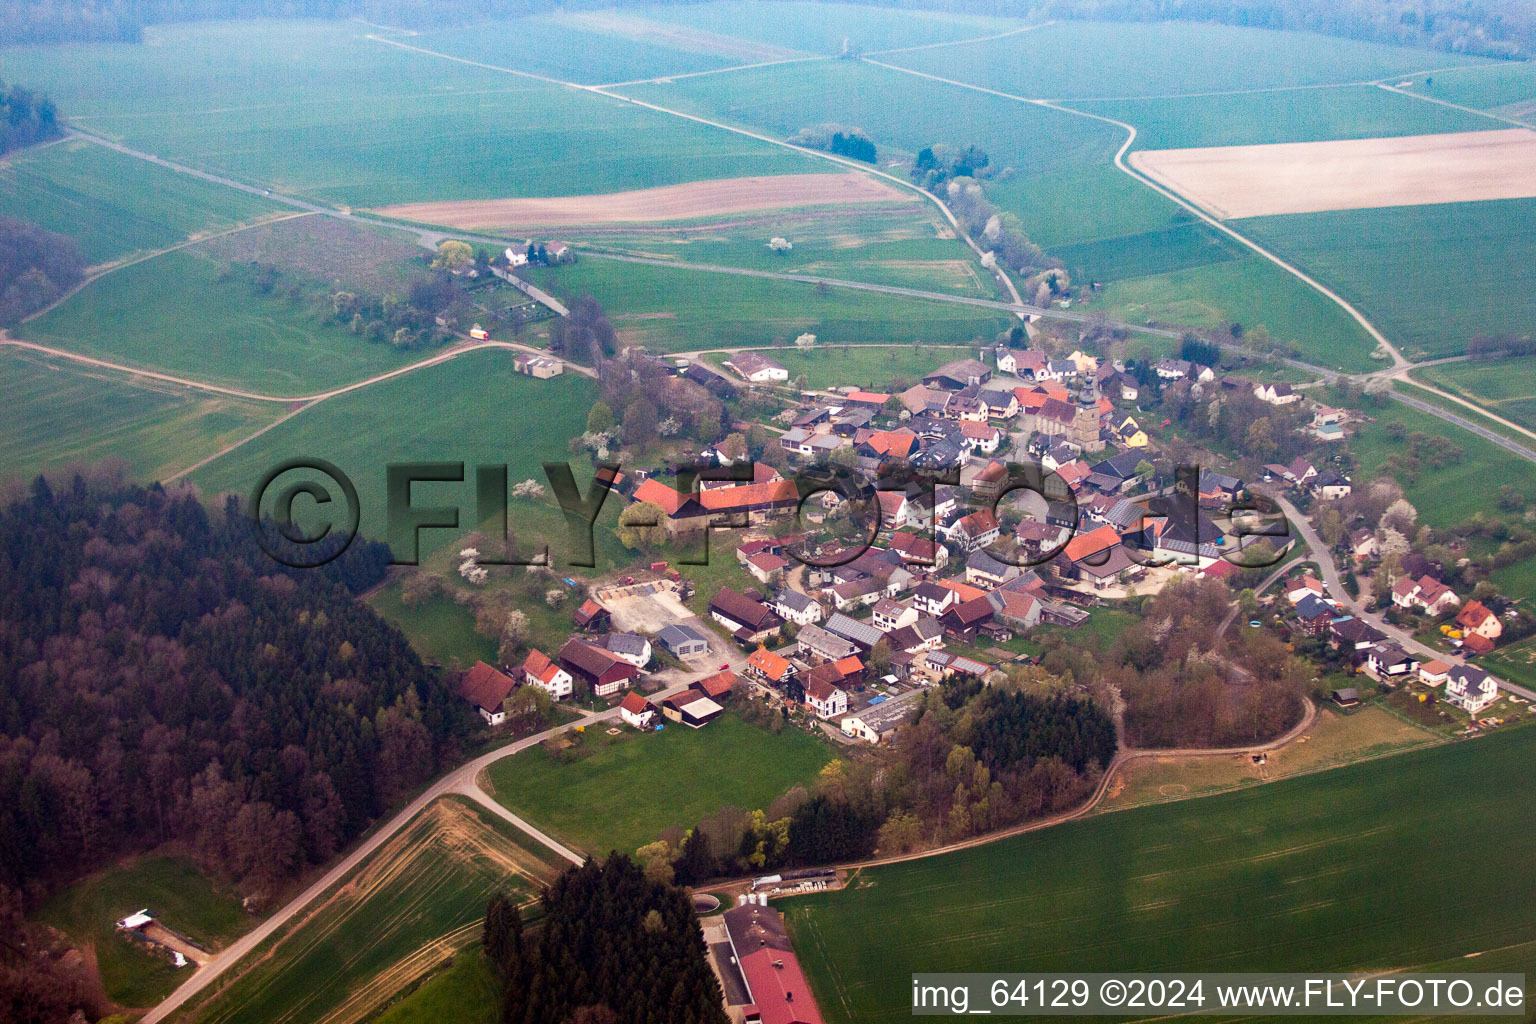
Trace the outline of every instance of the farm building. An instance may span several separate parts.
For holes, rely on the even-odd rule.
[[[789,376],[787,370],[775,360],[756,352],[740,352],[722,363],[724,367],[733,371],[750,383],[766,383],[787,381]]]
[[[914,698],[919,696],[921,691],[914,691],[894,698],[881,698],[867,707],[850,713],[841,721],[841,730],[846,736],[874,744],[881,743],[893,737],[897,729],[911,719],[920,702]]]
[[[525,685],[538,686],[546,690],[551,698],[556,701],[571,697],[573,690],[573,677],[539,650],[531,649],[522,666]]]
[[[710,616],[729,630],[742,643],[755,643],[777,634],[782,626],[782,620],[768,607],[729,588],[722,588],[710,602],[708,608]]]
[[[724,708],[714,700],[696,691],[691,690],[666,698],[661,705],[662,714],[668,719],[693,728],[700,728],[724,713]]]
[[[506,719],[502,704],[517,686],[512,679],[495,668],[482,661],[477,661],[473,667],[462,675],[459,682],[459,695],[471,704],[490,726],[500,725]]]
[[[657,641],[673,655],[680,658],[694,657],[706,654],[709,649],[708,639],[699,631],[693,627],[685,624],[669,624],[657,632]]]
[[[585,682],[597,697],[608,697],[618,692],[640,675],[640,669],[602,648],[573,637],[561,649],[556,660],[576,679]]]
[[[733,959],[739,968],[752,1003],[744,1008],[746,1021],[756,1020],[762,1024],[822,1024],[823,1020],[815,1003],[813,994],[795,955],[781,916],[767,906],[748,903],[725,912],[724,920]]]
[[[547,379],[563,373],[563,362],[557,358],[529,353],[519,353],[514,359],[514,371],[523,374],[539,379]]]

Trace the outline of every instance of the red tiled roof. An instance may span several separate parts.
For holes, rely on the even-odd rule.
[[[847,401],[858,403],[882,405],[889,400],[890,395],[859,390],[851,393],[847,396]]]
[[[878,454],[904,457],[909,454],[916,440],[916,436],[909,431],[900,430],[896,431],[882,431],[873,433],[866,441]]]
[[[735,673],[729,670],[724,670],[713,675],[697,681],[692,684],[707,696],[712,698],[730,694],[737,681],[737,677]]]
[[[940,586],[953,591],[958,594],[962,602],[984,597],[986,592],[976,587],[953,580],[937,580],[936,583]]]
[[[1065,546],[1064,552],[1071,561],[1076,562],[1108,550],[1121,542],[1121,538],[1112,526],[1106,525],[1074,538]]]
[[[1455,621],[1461,626],[1472,629],[1479,627],[1482,623],[1494,614],[1479,601],[1472,600],[1467,603],[1456,617]]]
[[[845,678],[863,671],[864,665],[857,656],[851,655],[835,662],[835,666],[842,674]]]
[[[790,666],[789,661],[781,656],[764,648],[759,648],[748,657],[747,662],[749,666],[759,671],[769,679],[776,681],[780,680]]]
[[[646,699],[635,691],[629,691],[619,705],[622,710],[634,714],[638,714],[648,710],[654,710]]]
[[[500,712],[503,700],[516,688],[513,680],[492,666],[482,661],[477,661],[473,667],[460,678],[459,695],[480,709],[492,713]]]

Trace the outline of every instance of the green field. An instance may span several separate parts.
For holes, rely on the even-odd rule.
[[[1536,750],[1536,729],[1513,729],[1469,743],[1432,748],[1226,795],[1104,815],[956,853],[862,872],[851,890],[790,901],[784,905],[821,1010],[828,1021],[880,1022],[910,1019],[910,976],[917,971],[1193,971],[1468,970],[1464,956],[1481,953],[1475,970],[1531,971],[1536,964],[1536,893],[1524,869],[1536,855],[1536,833],[1524,826],[1536,808],[1536,792],[1525,769]],[[1449,882],[1471,849],[1497,885],[1469,886]]]
[[[243,912],[238,897],[215,884],[188,860],[165,856],[148,856],[87,878],[52,896],[38,913],[38,918],[92,951],[105,993],[117,1004],[127,1007],[151,1006],[186,979],[188,971],[175,968],[168,957],[152,955],[114,930],[115,922],[144,908],[165,926],[210,951],[216,951],[249,929],[256,921]]]
[[[85,463],[120,461],[131,478],[144,481],[163,479],[261,428],[282,414],[284,407],[203,393],[139,378],[132,380],[114,372],[93,370],[62,360],[47,360],[11,347],[0,351],[0,478],[31,475]]]
[[[616,32],[586,31],[582,19],[545,15],[421,33],[404,40],[413,45],[488,64],[588,84],[711,70],[740,62],[727,53],[710,52],[704,45],[678,39],[678,45],[665,45],[639,38],[628,38]]]
[[[461,666],[467,667],[477,660],[496,663],[497,643],[475,632],[473,610],[448,600],[433,599],[409,608],[402,602],[398,585],[391,584],[367,598],[367,603],[382,617],[402,631],[423,660],[447,666],[455,658]]]
[[[224,230],[286,209],[262,198],[177,173],[88,142],[69,141],[8,156],[0,165],[0,215],[26,221],[77,239],[88,264],[101,264],[137,252],[171,246],[195,234]]]
[[[1414,378],[1435,386],[1480,405],[1505,418],[1530,428],[1536,428],[1536,366],[1528,357],[1442,364],[1414,371]]]
[[[407,352],[354,335],[342,327],[325,323],[308,294],[296,305],[281,293],[290,281],[284,279],[270,296],[257,295],[243,274],[224,275],[227,264],[204,256],[194,247],[143,261],[95,280],[61,306],[17,330],[17,337],[116,362],[266,395],[295,398],[360,380],[428,356],[430,352]]]
[[[793,341],[802,332],[816,333],[820,342],[846,344],[882,342],[966,345],[979,338],[988,341],[1015,321],[1007,314],[950,303],[791,282],[630,263],[587,257],[576,265],[535,271],[528,275],[536,284],[558,295],[594,295],[617,329],[621,344],[645,346],[656,352],[690,351],[722,347],[770,346]]]
[[[820,389],[843,385],[856,386],[875,391],[888,391],[893,380],[912,385],[944,363],[975,355],[971,348],[940,348],[924,346],[843,346],[802,352],[792,349],[773,350],[769,355],[789,370],[791,382],[804,375],[807,388]],[[730,356],[724,353],[707,353],[705,358],[717,366]]]
[[[1486,110],[1530,121],[1536,101],[1536,66],[1529,62],[1498,62],[1477,67],[1438,72],[1431,76],[1416,78],[1407,88],[1414,93],[1479,110]]]
[[[568,764],[556,763],[539,747],[494,763],[487,772],[497,800],[560,839],[592,854],[603,855],[611,849],[628,852],[655,840],[663,829],[673,826],[688,828],[727,805],[749,810],[763,809],[796,784],[809,784],[822,766],[832,759],[832,750],[822,741],[792,728],[777,736],[728,714],[698,730],[668,722],[661,733],[640,734],[624,725],[620,737],[608,737],[601,727],[590,727],[580,741],[591,752]]]
[[[1411,358],[1458,354],[1474,334],[1503,332],[1528,333],[1536,314],[1536,289],[1530,288],[1527,270],[1536,258],[1536,199],[1414,206],[1267,217],[1236,221],[1232,226],[1301,266],[1349,299]]]
[[[1360,81],[1446,65],[1445,54],[1301,33],[1188,22],[1139,23],[1060,21],[1031,32],[998,40],[891,56],[890,63],[1028,97],[1069,98],[1136,96],[1314,85]]]
[[[490,961],[477,947],[455,957],[451,965],[434,975],[374,1019],[374,1024],[495,1024],[500,1018],[501,982]]]
[[[420,483],[413,487],[413,506],[460,505],[463,530],[474,528],[474,465],[508,464],[509,480],[544,479],[541,463],[569,459],[568,440],[582,433],[596,386],[590,379],[569,373],[543,382],[512,373],[512,353],[502,350],[482,350],[320,403],[194,474],[191,479],[210,494],[232,490],[244,496],[270,466],[294,456],[317,456],[333,462],[353,479],[360,495],[362,535],[383,540],[385,536],[385,470],[388,463],[419,461],[466,461],[466,483]],[[423,554],[454,538],[448,530],[423,531]],[[523,528],[514,512],[511,527],[515,534]],[[550,536],[551,546],[558,549],[561,536]]]
[[[974,253],[960,241],[935,206],[910,192],[911,202],[848,207],[827,206],[623,227],[574,229],[566,233],[569,240],[609,251],[702,264],[843,279],[988,298],[999,297],[991,274],[981,267]],[[782,237],[794,246],[788,253],[768,249],[768,239]]]
[[[553,876],[548,865],[525,850],[504,822],[463,798],[449,797],[431,804],[420,816],[373,854],[351,876],[244,961],[216,994],[180,1017],[202,1022],[273,1021],[302,1024],[338,1013],[345,1019],[364,1019],[449,958],[478,943],[486,900],[499,888],[532,903],[540,884]]]
[[[1121,129],[1072,114],[925,79],[868,64],[838,61],[825,63],[785,65],[627,88],[622,93],[685,112],[706,115],[784,139],[802,128],[832,122],[860,128],[876,143],[882,164],[896,154],[911,156],[928,144],[979,145],[989,154],[992,173],[1025,177],[1108,160],[1124,138]]]
[[[720,0],[716,2],[643,8],[636,12],[654,20],[822,55],[839,54],[844,40],[867,53],[878,50],[967,39],[1011,30],[1023,24],[1017,20],[923,10],[882,8],[855,4],[788,2],[767,5],[749,0]]]
[[[1481,116],[1422,101],[1371,85],[1338,88],[1076,103],[1072,107],[1134,124],[1138,130],[1136,149],[1152,149],[1304,142],[1484,130],[1501,126]]]
[[[1498,649],[1480,658],[1487,671],[1516,683],[1536,687],[1536,636]],[[1529,595],[1536,590],[1536,576],[1531,570],[1530,561],[1510,569],[1522,569],[1524,589],[1519,591],[1506,587],[1497,574],[1493,577],[1497,585],[1506,588],[1506,593]]]
[[[1376,343],[1333,302],[1267,260],[1252,256],[1175,272],[1111,283],[1095,306],[1103,307],[1110,316],[1132,322],[1149,321],[1214,328],[1236,320],[1249,328],[1264,325],[1273,338],[1295,346],[1303,360],[1355,372],[1376,367],[1370,357]]]
[[[995,203],[1019,215],[1031,240],[1053,252],[1067,246],[1145,235],[1195,222],[1194,216],[1109,163],[1104,162],[1031,177],[989,183],[986,190]]]
[[[1394,401],[1371,411],[1373,422],[1359,425],[1350,436],[1349,447],[1361,466],[1356,479],[1368,479],[1379,474],[1383,463],[1392,455],[1404,453],[1406,443],[1393,441],[1386,433],[1388,424],[1400,424],[1408,432],[1447,437],[1464,450],[1464,456],[1453,464],[1437,469],[1425,467],[1416,478],[1398,477],[1407,497],[1419,510],[1420,521],[1441,529],[1461,523],[1475,513],[1490,510],[1503,483],[1514,486],[1528,505],[1536,502],[1536,465],[1515,457],[1487,440],[1462,430],[1455,429],[1438,418]]]
[[[363,207],[421,200],[594,193],[722,177],[822,170],[823,164],[790,151],[590,93],[415,52],[367,38],[370,28],[357,22],[244,21],[154,26],[146,30],[144,43],[12,48],[0,55],[0,76],[48,91],[77,124],[142,150],[250,183],[335,204]]]

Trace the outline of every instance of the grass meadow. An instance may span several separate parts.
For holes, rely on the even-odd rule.
[[[703,818],[729,805],[747,810],[763,809],[796,784],[810,785],[818,771],[834,757],[824,741],[793,728],[776,735],[728,714],[697,730],[667,722],[663,732],[641,734],[624,725],[619,736],[607,736],[606,725],[567,735],[577,740],[577,760],[560,764],[539,747],[495,762],[487,772],[496,800],[568,844],[600,857],[612,850],[630,852],[657,839],[670,826],[693,827]]]
[[[1441,364],[1413,372],[1415,379],[1428,383],[1480,405],[1505,418],[1531,429],[1536,429],[1536,365],[1527,357]]]
[[[153,956],[115,930],[115,922],[144,908],[164,925],[210,951],[217,951],[247,931],[256,921],[243,912],[238,896],[214,883],[188,860],[174,856],[147,855],[84,879],[51,896],[36,917],[84,946],[94,957],[104,991],[115,1003],[127,1007],[148,1007],[165,996],[185,979],[188,971],[175,968],[168,957]]]
[[[98,371],[8,348],[0,351],[0,478],[63,470],[76,465],[109,461],[121,463],[130,477],[141,480],[163,480],[278,418],[283,406],[214,395],[140,378],[131,379],[110,371]]]
[[[502,996],[502,982],[487,956],[477,947],[455,956],[451,964],[429,978],[373,1019],[375,1024],[495,1024],[499,1021]]]
[[[890,63],[1028,97],[1064,99],[1082,98],[1147,97],[1165,94],[1336,84],[1393,76],[1446,65],[1445,54],[1301,33],[1179,21],[1161,23],[1061,21],[1005,39],[893,55]],[[1473,59],[1461,58],[1458,63],[1478,63]]]
[[[1153,321],[1212,328],[1235,321],[1250,329],[1262,324],[1273,337],[1296,347],[1302,359],[1321,365],[1355,372],[1376,368],[1369,356],[1376,346],[1373,340],[1334,303],[1268,261],[1256,256],[1110,283],[1097,305],[1114,317],[1133,322]]]
[[[99,265],[139,252],[175,245],[194,235],[223,230],[286,210],[270,201],[165,169],[86,141],[72,140],[8,156],[0,165],[0,216],[15,218],[76,239],[88,264]]]
[[[499,888],[523,900],[526,914],[541,884],[553,877],[550,865],[524,848],[505,823],[463,798],[448,797],[431,804],[408,826],[378,849],[345,881],[247,958],[217,992],[181,1015],[182,1019],[207,1023],[255,1020],[300,1024],[323,1020],[356,1021],[367,1019],[401,992],[426,977],[446,960],[478,945],[486,901]]]
[[[481,350],[314,405],[250,443],[199,470],[190,478],[210,494],[232,491],[244,497],[270,466],[290,457],[314,456],[333,462],[354,481],[359,493],[362,535],[385,540],[385,473],[389,463],[420,461],[466,462],[465,483],[418,483],[413,488],[414,507],[460,506],[460,530],[423,530],[421,544],[423,557],[474,527],[474,467],[479,464],[506,464],[511,482],[532,478],[544,481],[542,462],[569,459],[568,440],[583,433],[596,383],[572,372],[543,382],[512,372],[513,353],[503,350]],[[564,537],[555,508],[539,506],[533,519],[527,509],[511,508],[511,529],[516,536],[545,535],[559,560]],[[302,519],[305,509],[302,502],[295,510]]]
[[[1536,66],[1523,62],[1496,62],[1469,68],[1460,68],[1415,78],[1406,88],[1416,94],[1472,108],[1530,120],[1536,106]]]
[[[1482,333],[1527,333],[1536,315],[1536,294],[1528,269],[1536,262],[1536,199],[1521,199],[1458,204],[1426,205],[1255,218],[1234,222],[1234,227],[1319,277],[1352,302],[1411,358],[1430,358],[1461,353],[1472,336]]]
[[[1406,455],[1407,443],[1392,440],[1387,431],[1390,424],[1400,424],[1408,434],[1419,432],[1433,436],[1446,436],[1463,449],[1463,456],[1452,464],[1438,469],[1425,467],[1414,476],[1400,471],[1397,476],[1409,501],[1417,507],[1421,521],[1438,528],[1448,528],[1495,506],[1501,484],[1513,485],[1528,506],[1536,503],[1536,466],[1515,457],[1489,441],[1463,430],[1452,430],[1438,418],[1394,401],[1370,412],[1374,421],[1358,425],[1347,444],[1361,467],[1356,479],[1367,479],[1380,474],[1389,457]]]
[[[153,26],[142,43],[9,48],[0,57],[0,76],[47,90],[81,127],[154,154],[276,190],[351,208],[422,200],[597,193],[713,178],[822,170],[823,164],[790,151],[590,93],[415,52],[367,38],[369,28],[357,22],[246,21]],[[112,81],[132,81],[133,89],[105,88]]]
[[[567,230],[565,237],[610,251],[711,265],[802,274],[990,298],[997,297],[997,286],[934,206],[911,193],[913,202],[848,208],[817,207],[645,225]],[[767,248],[768,239],[783,237],[794,247],[783,254]]]
[[[643,345],[656,352],[691,351],[716,347],[770,346],[793,341],[800,333],[814,332],[822,343],[854,344],[874,342],[968,344],[979,338],[989,341],[1013,322],[1008,314],[937,301],[772,280],[585,257],[574,266],[536,270],[528,275],[535,283],[559,296],[594,295],[616,328],[622,344]]]
[[[1226,795],[1108,814],[940,857],[863,871],[841,892],[796,899],[783,905],[821,1010],[828,1021],[893,1022],[910,1018],[909,977],[917,971],[1466,970],[1466,955],[1481,954],[1475,969],[1529,971],[1536,965],[1536,894],[1523,869],[1536,855],[1536,833],[1526,827],[1536,800],[1526,767],[1536,749],[1536,730],[1525,727]],[[1497,886],[1451,885],[1446,877],[1471,849]]]
[[[807,387],[817,389],[843,385],[857,386],[873,391],[890,391],[893,381],[909,386],[920,382],[921,378],[946,362],[976,356],[970,347],[945,348],[918,346],[896,348],[878,347],[842,346],[813,349],[803,352],[790,348],[768,353],[789,371],[791,381],[804,375]],[[717,366],[730,356],[724,353],[707,353],[705,358]]]
[[[15,332],[18,337],[103,359],[266,395],[301,396],[364,379],[424,357],[427,353],[401,351],[388,344],[371,342],[323,319],[308,291],[296,304],[282,293],[290,283],[313,284],[284,277],[271,295],[257,295],[244,274],[225,274],[227,264],[207,257],[193,247],[140,262],[95,280],[66,302]]]

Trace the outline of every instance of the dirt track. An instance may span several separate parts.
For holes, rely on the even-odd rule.
[[[912,196],[862,173],[828,173],[762,176],[719,179],[624,192],[563,197],[472,200],[415,203],[385,207],[376,212],[396,218],[463,229],[522,228],[664,221],[817,205],[916,201]]]
[[[1131,166],[1224,219],[1296,213],[1531,197],[1536,195],[1536,132],[1521,128],[1499,130],[1321,142],[1143,151],[1131,154]]]

